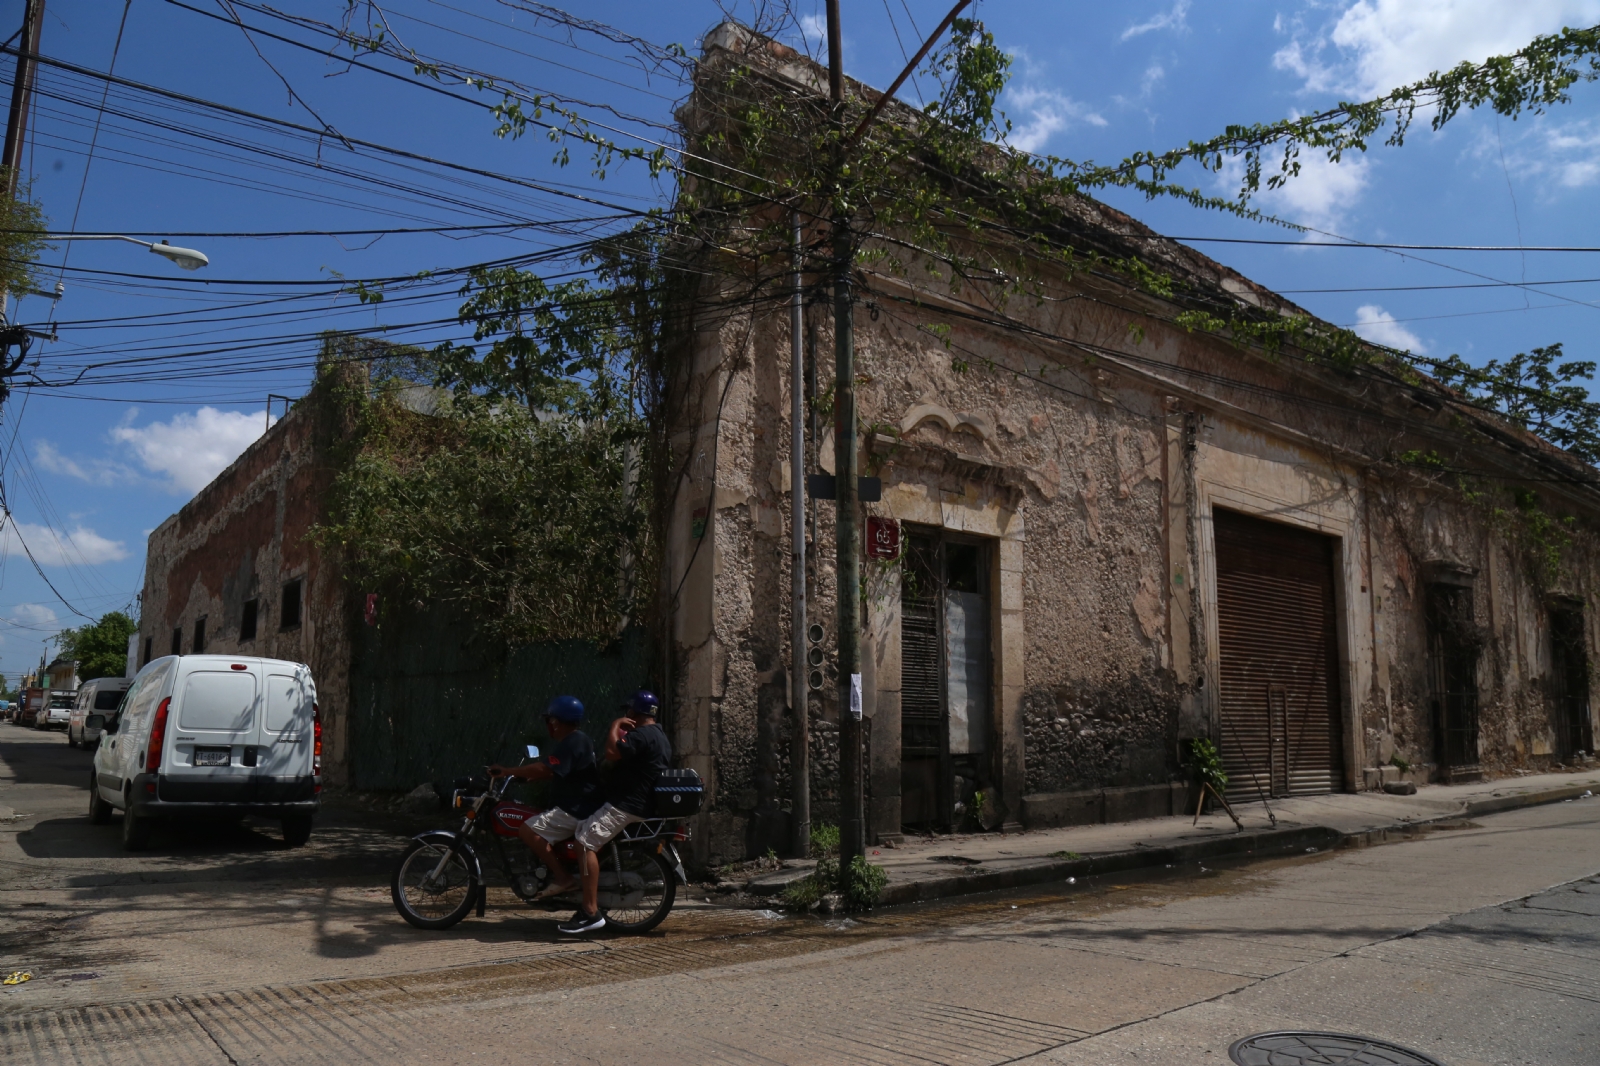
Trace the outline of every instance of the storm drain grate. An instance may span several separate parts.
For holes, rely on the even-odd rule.
[[[1278,1031],[1252,1035],[1235,1042],[1229,1049],[1230,1059],[1239,1066],[1444,1066],[1439,1061],[1425,1054],[1378,1039],[1344,1034],[1297,1031]]]

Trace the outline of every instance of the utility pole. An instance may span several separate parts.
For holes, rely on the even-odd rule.
[[[853,233],[841,190],[846,162],[844,136],[845,97],[839,0],[827,0],[830,98],[830,118],[835,144],[832,234],[833,239],[836,369],[834,397],[835,445],[839,702],[840,710],[841,821],[840,866],[865,853],[860,601],[859,457],[853,340]]]
[[[44,7],[44,0],[26,0],[23,26],[20,33],[19,50],[3,150],[0,154],[0,163],[7,168],[7,195],[13,200],[16,196],[22,165],[22,154],[31,95],[37,67],[34,56],[38,54]]]
[[[792,783],[791,818],[793,829],[792,850],[797,857],[806,857],[809,851],[810,827],[809,762],[809,684],[807,607],[805,453],[805,373],[802,226],[799,211],[792,215],[793,263],[791,306],[791,484],[792,590],[790,693],[794,722],[790,766]]]
[[[26,0],[23,25],[19,35],[19,48],[4,143],[0,151],[0,164],[5,167],[6,197],[14,201],[18,192],[26,127],[37,63],[33,57],[38,55],[45,0]],[[0,339],[0,369],[6,379],[17,370],[27,353],[28,337],[8,328]],[[0,325],[8,320],[10,292],[0,291]],[[10,344],[17,344],[20,352],[13,363],[9,357]],[[0,384],[0,397],[4,392],[4,386]]]

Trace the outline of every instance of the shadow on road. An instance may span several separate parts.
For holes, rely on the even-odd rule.
[[[315,825],[310,843],[301,848],[286,847],[276,822],[266,819],[231,820],[158,820],[148,849],[133,854],[122,849],[120,815],[104,826],[91,825],[86,814],[82,817],[45,819],[16,837],[17,845],[29,858],[77,860],[122,859],[134,868],[101,867],[101,872],[68,875],[64,887],[83,888],[146,882],[269,880],[387,877],[391,866],[403,849],[403,839],[385,831],[350,825]]]
[[[16,785],[41,784],[86,787],[94,752],[70,748],[60,739],[60,735],[21,729],[14,726],[0,726],[7,734],[5,739],[0,741],[0,760],[11,769]]]

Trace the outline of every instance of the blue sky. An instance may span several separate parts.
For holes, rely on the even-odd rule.
[[[145,537],[264,429],[268,393],[297,397],[306,389],[316,330],[388,326],[394,338],[424,343],[456,337],[454,280],[394,292],[376,309],[339,294],[339,279],[395,277],[558,247],[621,222],[564,222],[658,204],[666,192],[633,167],[597,183],[581,164],[557,169],[544,139],[498,140],[483,107],[352,67],[219,21],[219,0],[131,0],[114,73],[139,83],[328,131],[321,138],[219,117],[201,106],[116,87],[95,133],[103,82],[47,69],[27,159],[34,190],[56,230],[121,233],[203,249],[212,266],[190,275],[131,244],[77,242],[46,253],[47,281],[63,280],[60,342],[39,348],[42,386],[14,393],[2,416],[7,499],[50,589],[9,532],[0,546],[0,670],[15,678],[59,628],[128,604],[141,586]],[[1030,3],[983,0],[976,9],[1016,61],[1005,105],[1019,147],[1101,162],[1380,91],[1458,62],[1513,50],[1537,34],[1600,23],[1600,0],[1314,0],[1303,2]],[[1477,114],[1337,166],[1314,162],[1291,188],[1263,202],[1275,214],[1358,240],[1430,244],[1600,245],[1600,86],[1587,85],[1549,115],[1512,121]],[[1560,341],[1572,357],[1599,358],[1600,283],[1536,284],[1600,277],[1600,255],[1383,251],[1201,244],[1199,248],[1327,318],[1385,343],[1477,362]],[[616,110],[600,117],[643,144],[660,135],[685,87],[668,72],[643,70],[626,49],[539,23],[514,0],[394,0],[382,4],[390,36],[419,51]],[[846,64],[852,75],[882,87],[948,7],[946,0],[845,0]],[[50,0],[42,42],[45,55],[100,72],[111,64],[123,0]],[[717,4],[590,0],[580,12],[655,42],[690,47],[721,17]],[[1279,230],[1119,194],[1110,199],[1169,235],[1283,237]],[[269,238],[173,234],[485,225],[513,219],[541,224],[515,233]],[[538,189],[343,147],[341,135],[544,185]],[[315,44],[316,31],[237,4],[247,24]],[[337,22],[345,3],[280,0],[276,10]],[[798,0],[794,44],[820,27],[821,4]],[[17,311],[20,322],[51,319],[48,302],[30,296]],[[22,0],[3,0],[0,31],[20,25]],[[1503,284],[1481,287],[1399,291],[1399,287]]]

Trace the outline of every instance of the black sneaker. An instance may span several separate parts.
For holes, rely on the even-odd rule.
[[[564,934],[573,935],[579,935],[596,931],[605,928],[605,919],[597,913],[590,915],[579,909],[570,920],[558,924],[558,931]]]

